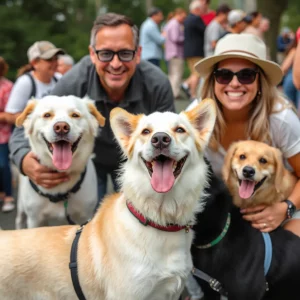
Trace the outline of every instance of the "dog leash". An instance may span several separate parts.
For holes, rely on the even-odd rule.
[[[69,267],[71,274],[72,281],[74,289],[79,300],[86,300],[80,285],[78,275],[77,255],[78,249],[78,244],[80,236],[84,227],[87,223],[88,222],[86,222],[77,229],[75,237],[72,244],[70,256],[70,260]]]

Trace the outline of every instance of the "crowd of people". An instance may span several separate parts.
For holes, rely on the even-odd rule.
[[[277,41],[277,48],[282,60],[277,62],[270,61],[269,50],[265,43],[265,37],[270,25],[269,20],[256,11],[248,14],[238,9],[232,9],[223,3],[215,11],[210,9],[209,0],[195,0],[190,3],[189,12],[182,8],[175,9],[161,28],[165,16],[160,8],[152,8],[140,29],[126,16],[110,13],[97,17],[91,30],[89,54],[75,64],[73,58],[62,49],[47,41],[37,41],[27,50],[28,64],[20,68],[15,84],[5,78],[9,67],[4,58],[0,57],[0,187],[3,201],[2,212],[8,212],[15,208],[11,182],[10,157],[21,173],[27,176],[35,183],[46,188],[51,188],[68,179],[67,173],[56,173],[41,164],[32,153],[22,127],[13,129],[15,120],[31,97],[40,98],[49,94],[60,96],[65,95],[87,96],[94,100],[97,108],[107,120],[105,126],[96,140],[94,162],[97,171],[99,203],[107,192],[107,178],[111,176],[115,192],[119,190],[117,179],[118,169],[123,159],[118,150],[109,123],[109,114],[114,107],[119,106],[132,113],[142,113],[149,114],[156,111],[175,111],[174,100],[181,97],[184,92],[191,101],[189,108],[205,98],[211,98],[216,101],[218,110],[216,126],[206,155],[215,173],[221,177],[221,169],[227,149],[233,141],[250,139],[267,143],[281,149],[286,164],[300,179],[300,122],[295,110],[299,108],[300,70],[300,46],[296,45],[300,37],[300,30],[294,34],[287,28],[282,29]],[[286,220],[287,203],[281,202],[268,207],[256,207],[243,211],[244,217],[254,227],[265,232],[274,230]],[[201,288],[191,277],[186,284],[192,300],[200,299],[203,295]],[[289,222],[284,223],[285,228],[300,236],[300,217],[298,211]],[[298,182],[289,199],[296,208],[300,210],[300,183]],[[221,299],[215,293],[205,289],[205,299]],[[162,60],[167,61],[167,75],[160,69]],[[183,80],[185,62],[189,69],[190,75]],[[267,224],[262,229],[261,224]]]

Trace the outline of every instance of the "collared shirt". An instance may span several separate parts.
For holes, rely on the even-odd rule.
[[[120,102],[114,102],[109,99],[105,91],[101,85],[99,77],[93,64],[88,55],[80,60],[77,64],[62,77],[56,85],[52,93],[57,96],[72,95],[82,98],[86,96],[95,101],[96,107],[106,119],[105,126],[100,130],[95,142],[95,152],[96,156],[95,161],[96,166],[110,172],[118,169],[121,158],[121,152],[114,138],[110,125],[109,119],[110,111],[115,107],[121,107],[131,113],[138,114],[149,114],[156,111],[175,111],[173,95],[171,87],[167,77],[161,70],[147,61],[143,61],[138,65],[125,94],[124,99]],[[10,148],[14,162],[19,166],[20,170],[23,157],[29,152],[29,146],[27,140],[24,141],[24,135],[21,129],[17,128],[13,133],[13,137],[10,141]]]
[[[13,83],[5,78],[1,77],[3,78],[0,78],[0,112],[4,112],[13,86]],[[0,144],[4,144],[8,143],[11,133],[11,125],[3,122],[0,122]]]
[[[163,57],[163,53],[162,46],[165,42],[165,38],[161,35],[158,24],[153,21],[152,18],[147,18],[142,24],[140,30],[140,46],[142,47],[141,58],[145,60],[154,59],[162,59]]]
[[[165,59],[168,61],[173,58],[184,58],[183,48],[184,46],[184,28],[183,24],[179,23],[175,18],[169,21],[166,25],[165,30],[166,34],[165,49]]]

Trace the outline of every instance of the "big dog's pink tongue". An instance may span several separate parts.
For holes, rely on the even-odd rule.
[[[242,199],[246,199],[250,198],[253,193],[255,186],[255,182],[253,181],[246,180],[242,180],[241,184],[239,188],[239,194]]]
[[[71,144],[67,142],[61,141],[62,142],[57,142],[52,144],[53,148],[53,156],[52,160],[55,167],[60,170],[66,170],[71,166],[72,162],[72,155]]]
[[[151,183],[152,187],[156,192],[161,193],[165,193],[169,191],[172,187],[175,181],[175,178],[173,172],[173,160],[167,159],[169,160],[167,160],[163,162],[159,161],[154,161],[152,168],[153,168],[153,172],[151,180]]]

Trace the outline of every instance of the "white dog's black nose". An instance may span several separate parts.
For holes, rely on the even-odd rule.
[[[56,134],[62,135],[65,134],[69,133],[70,129],[70,127],[68,123],[64,122],[58,122],[54,124],[53,128]]]
[[[254,176],[255,174],[255,169],[249,166],[245,166],[243,169],[243,174],[245,178],[250,178]]]
[[[163,132],[157,132],[159,133],[155,133],[151,139],[151,142],[154,147],[158,149],[161,149],[166,148],[170,145],[171,141],[171,137],[167,134]]]

